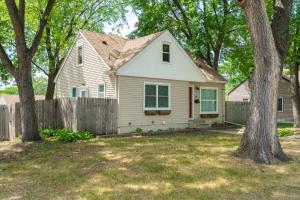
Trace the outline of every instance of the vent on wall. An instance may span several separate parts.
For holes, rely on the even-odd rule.
[[[105,45],[108,45],[107,41],[103,41],[101,42]]]

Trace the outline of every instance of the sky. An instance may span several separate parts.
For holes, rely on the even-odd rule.
[[[134,13],[132,9],[133,8],[128,7],[128,11],[125,16],[126,17],[127,25],[125,25],[118,30],[115,28],[118,24],[118,22],[115,23],[111,25],[107,24],[104,28],[104,32],[107,33],[121,34],[121,36],[125,37],[129,34],[136,29],[135,26],[135,25],[138,21],[138,19],[136,15]],[[119,33],[118,32],[119,30]]]
[[[120,22],[117,22],[113,24],[106,24],[104,28],[104,32],[107,33],[121,34],[121,36],[125,37],[129,34],[134,30],[136,29],[135,26],[135,25],[138,21],[138,19],[136,15],[135,15],[133,11],[129,6],[128,11],[125,16],[126,17],[127,25],[124,25],[124,26],[117,29],[118,28],[116,28],[119,23]],[[10,84],[6,85],[4,85],[0,80],[0,90],[4,89],[5,87],[10,86]],[[43,76],[45,75],[41,72],[42,73],[37,73],[36,76]]]

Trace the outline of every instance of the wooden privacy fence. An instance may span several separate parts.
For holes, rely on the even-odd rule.
[[[250,102],[236,102],[226,101],[225,106],[225,121],[240,124],[245,124],[247,120],[248,115],[249,103]]]
[[[88,131],[96,135],[107,134],[113,134],[117,133],[117,99],[85,98],[61,98],[63,99],[45,100],[40,100],[36,101],[35,106],[39,130],[50,128],[52,129],[63,128],[69,129],[75,131]],[[20,104],[17,103],[10,107],[8,112],[5,114],[4,118],[9,120],[10,128],[5,134],[11,136],[5,139],[12,139],[16,136],[21,135],[21,121]],[[2,128],[1,122],[0,120],[0,132]],[[1,120],[1,114],[0,119]]]
[[[9,113],[8,106],[6,105],[0,105],[0,140],[5,139],[10,139],[9,130]]]

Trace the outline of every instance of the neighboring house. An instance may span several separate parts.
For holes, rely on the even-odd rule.
[[[2,94],[0,94],[0,105],[6,105],[6,102]]]
[[[4,94],[0,94],[0,106],[1,104],[4,105],[9,105],[9,106],[14,104],[18,102],[20,102],[19,97],[19,95],[14,95]],[[35,95],[35,100],[44,100],[45,98],[44,96],[40,95]]]
[[[194,62],[168,30],[132,40],[127,39],[117,36],[107,35],[81,30],[77,36],[75,43],[69,51],[63,64],[55,80],[56,84],[56,97],[73,97],[116,98],[118,102],[118,127],[119,133],[128,133],[140,128],[145,131],[162,129],[196,127],[224,122],[224,89],[226,81],[222,76],[216,73],[208,66],[200,62]]]
[[[285,121],[289,122],[293,121],[292,103],[290,85],[290,79],[286,76],[282,76],[282,77],[279,83],[278,100],[278,109],[277,107],[278,115],[278,121]],[[233,89],[228,93],[228,100],[231,101],[237,101],[241,102],[242,101],[246,102],[250,101],[250,95],[249,82],[246,80],[240,84]]]

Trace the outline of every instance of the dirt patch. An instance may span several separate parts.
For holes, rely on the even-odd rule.
[[[0,142],[0,160],[2,157],[6,157],[10,155],[22,152],[28,144],[23,143],[20,141],[2,141],[4,142]]]

